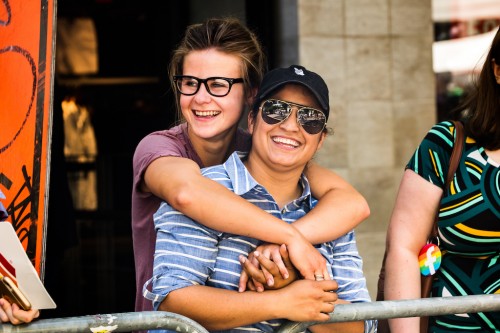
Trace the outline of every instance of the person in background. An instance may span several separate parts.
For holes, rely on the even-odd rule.
[[[6,323],[10,323],[16,325],[24,323],[28,323],[39,317],[40,313],[38,309],[31,309],[27,311],[23,310],[16,304],[12,304],[0,295],[0,318],[1,322]],[[3,222],[7,219],[8,215],[6,210],[1,201],[0,202],[0,223],[10,223],[8,222]],[[0,199],[5,199],[5,196],[0,189]]]
[[[189,317],[204,326],[207,330],[239,332],[256,331],[271,332],[279,328],[285,319],[296,321],[326,321],[336,304],[370,301],[353,230],[335,240],[319,244],[317,249],[327,260],[328,273],[332,280],[321,274],[315,274],[316,281],[305,280],[294,274],[279,283],[280,287],[259,293],[251,291],[237,292],[241,268],[240,261],[244,264],[246,260],[239,255],[248,255],[261,242],[245,233],[239,235],[225,232],[205,226],[177,211],[164,201],[154,216],[157,233],[152,294],[145,290],[147,298],[153,301],[155,310],[174,312]],[[314,208],[318,202],[311,194],[308,179],[303,173],[307,165],[324,142],[327,132],[326,124],[330,110],[327,85],[319,75],[296,64],[286,68],[278,68],[268,73],[264,78],[254,106],[248,117],[249,131],[252,135],[252,145],[249,152],[234,152],[224,164],[202,169],[202,175],[217,182],[260,209],[291,224]],[[309,328],[314,332],[374,332],[376,325],[373,321],[317,324]]]
[[[406,167],[401,183],[388,230],[385,289],[386,300],[415,299],[420,297],[420,274],[418,254],[431,230],[437,210],[439,209],[438,229],[442,254],[441,266],[433,276],[432,297],[458,296],[500,293],[500,189],[500,32],[497,31],[478,79],[463,105],[457,110],[455,118],[464,124],[466,138],[461,160],[449,188],[443,188],[454,143],[455,129],[452,122],[446,121],[436,124],[427,134]],[[429,332],[495,332],[500,330],[500,312],[486,312],[429,317]],[[389,320],[391,332],[419,332],[420,318],[401,318]]]
[[[173,54],[170,66],[170,73],[178,110],[186,121],[170,129],[149,134],[138,145],[133,158],[134,173],[132,199],[132,226],[137,288],[136,301],[136,311],[151,310],[151,303],[142,296],[142,286],[152,277],[155,236],[153,215],[163,201],[202,224],[215,229],[256,238],[270,243],[285,244],[290,259],[303,277],[314,280],[314,273],[327,276],[326,261],[311,244],[325,242],[347,233],[369,215],[369,209],[365,199],[349,184],[336,174],[313,163],[308,163],[305,172],[309,179],[313,195],[320,199],[316,209],[291,225],[249,203],[216,182],[201,175],[200,168],[221,164],[235,151],[248,151],[250,146],[249,134],[237,126],[244,114],[252,105],[266,68],[266,59],[257,37],[236,18],[212,19],[188,27],[182,40]],[[280,266],[285,275],[287,268]]]

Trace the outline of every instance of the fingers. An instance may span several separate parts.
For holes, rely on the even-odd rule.
[[[325,265],[321,270],[316,271],[314,275],[316,281],[327,280],[331,280],[330,271],[326,265],[326,262]]]
[[[257,288],[254,283],[253,280],[249,280],[247,285],[247,289],[251,290],[252,291],[262,292],[264,290],[257,290]],[[263,288],[262,284],[260,287],[263,289]]]
[[[334,281],[331,280],[327,281],[323,281],[319,282],[324,292],[322,295],[321,299],[323,303],[322,304],[320,308],[321,313],[330,313],[334,311],[335,304],[338,300],[338,294],[335,292],[338,288],[338,284]]]
[[[335,306],[333,302],[326,302],[324,303],[323,303],[321,311],[323,313],[330,313],[334,311],[334,308]]]
[[[285,292],[286,296],[286,300],[282,303],[287,307],[286,312],[287,319],[294,321],[325,321],[329,319],[329,313],[333,312],[336,304],[338,300],[338,296],[336,292],[331,292],[337,289],[337,283],[334,281],[319,281],[299,280],[294,282],[290,285],[290,289]]]
[[[2,316],[2,321],[5,322],[9,322],[14,325],[20,324],[21,322],[20,320],[14,317],[13,312],[13,307],[18,305],[12,305],[7,301],[3,299],[2,302],[2,309],[5,315],[6,316]]]
[[[325,269],[323,271],[323,275],[325,280],[331,280],[330,272],[325,266]]]
[[[239,258],[240,262],[242,265],[242,269],[239,282],[238,289],[239,292],[244,292],[246,289],[247,284],[248,280],[248,275],[245,270],[244,271],[243,265],[246,260],[246,258],[240,255]]]
[[[325,280],[323,281],[318,281],[318,282],[323,290],[326,292],[336,291],[338,288],[338,283],[334,280]],[[337,300],[338,298],[337,294],[334,292],[335,293],[331,293],[325,294],[328,296],[332,298],[333,298],[333,302]],[[331,299],[328,301],[332,301]]]
[[[259,262],[262,273],[265,279],[264,281],[258,280],[256,280],[262,283],[266,283],[270,287],[274,285],[274,279],[273,274],[275,274],[279,273],[279,271],[276,266],[274,262],[269,259],[264,255],[261,255],[259,251],[254,251],[254,255],[255,257],[258,261]]]
[[[315,280],[318,281],[331,280],[331,277],[328,270],[326,268],[324,271],[318,272],[314,274]]]
[[[6,301],[2,298],[0,298],[0,320],[5,323],[8,322],[9,322],[9,318],[6,312],[6,307],[4,304],[9,302]],[[9,306],[10,308],[10,303]]]
[[[276,251],[271,252],[271,257],[270,257],[276,266],[277,266],[278,270],[283,278],[283,279],[287,279],[289,277],[289,273],[285,262],[284,261],[285,257],[284,259],[282,252],[283,251],[288,258],[288,254],[286,250],[286,245],[282,244],[279,248],[276,248]]]
[[[324,281],[325,279],[323,274],[321,273],[315,273],[315,280],[318,281]]]
[[[257,291],[264,291],[264,289],[263,284],[267,282],[266,281],[265,277],[262,271],[243,256],[240,256],[240,262],[242,266],[243,269],[253,283],[253,285]]]
[[[320,274],[326,269],[326,259],[319,253],[317,249],[312,246],[307,240],[303,239],[299,239],[294,242],[287,243],[287,249],[290,255],[290,258],[293,263],[295,267],[305,279],[310,280],[315,280],[315,273]]]
[[[282,244],[279,249],[280,254],[284,262],[287,267],[292,267],[293,265],[290,259],[289,254],[287,248],[285,244]]]
[[[13,318],[17,319],[18,323],[28,323],[32,321],[33,319],[38,318],[40,314],[38,310],[33,309],[26,311],[21,309],[17,304],[13,304],[12,307],[12,312]]]
[[[38,318],[40,314],[38,310],[32,309],[28,311],[23,310],[16,304],[11,304],[6,300],[0,297],[0,320],[5,323],[9,322],[14,325],[31,322],[33,319]]]

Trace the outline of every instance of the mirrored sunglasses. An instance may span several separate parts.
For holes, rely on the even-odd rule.
[[[292,112],[294,106],[297,108],[297,121],[308,134],[318,134],[326,127],[326,116],[321,110],[275,99],[270,99],[265,101],[264,101],[260,108],[261,110],[262,119],[268,124],[277,124],[286,120]]]

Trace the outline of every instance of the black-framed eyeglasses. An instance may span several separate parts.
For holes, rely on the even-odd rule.
[[[207,91],[210,95],[217,97],[223,97],[229,94],[230,91],[233,84],[245,82],[242,78],[208,77],[210,78],[202,79],[192,76],[183,76],[179,75],[173,77],[177,89],[181,94],[189,96],[195,95],[199,90],[202,83],[204,84]]]
[[[287,120],[295,106],[297,109],[297,121],[304,130],[311,135],[320,133],[326,127],[326,115],[320,110],[305,106],[275,99],[268,99],[262,103],[260,108],[261,110],[262,119],[269,124],[277,124]]]

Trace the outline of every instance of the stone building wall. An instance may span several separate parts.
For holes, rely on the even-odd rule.
[[[358,245],[363,258],[371,296],[375,295],[376,282],[383,252],[386,231],[405,164],[425,134],[436,121],[435,98],[435,79],[432,66],[432,52],[433,32],[431,0],[298,0],[299,63],[321,74],[329,85],[332,110],[329,125],[334,131],[316,157],[319,163],[334,170],[343,176],[365,196],[371,208],[371,216],[357,228]]]

